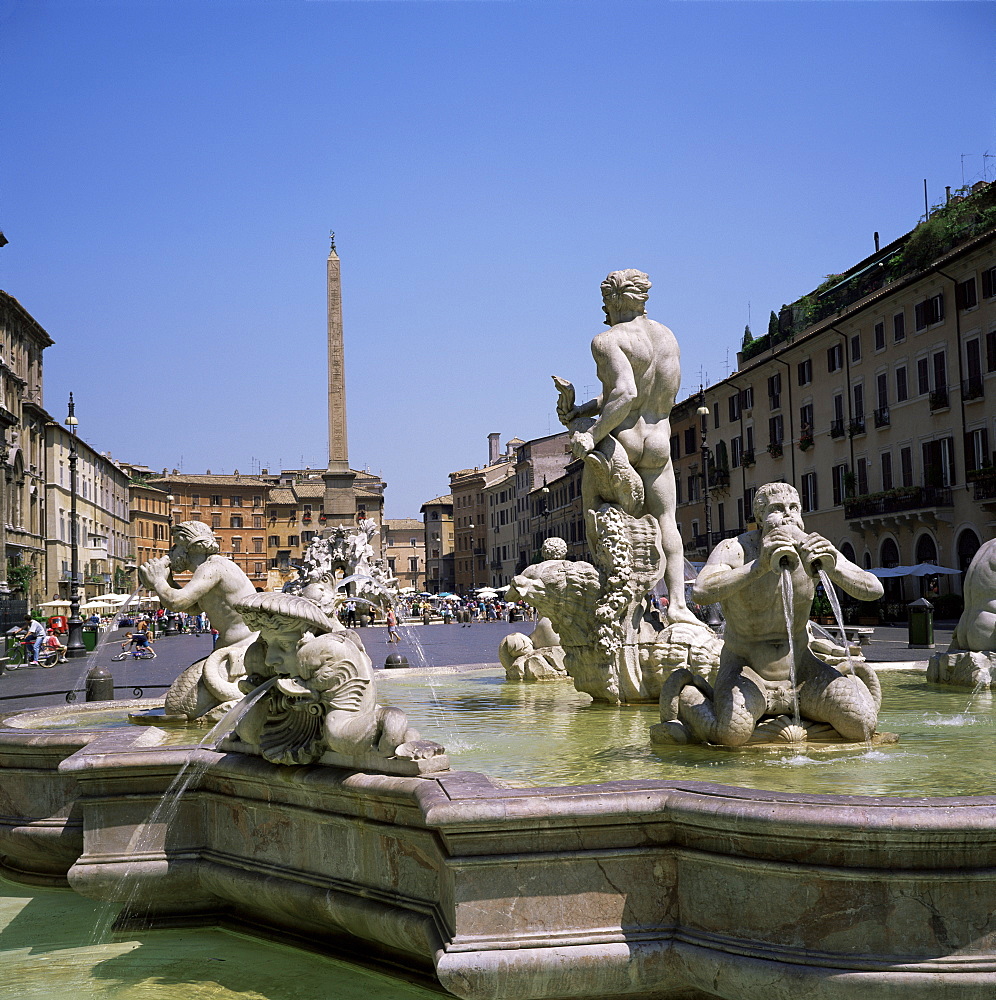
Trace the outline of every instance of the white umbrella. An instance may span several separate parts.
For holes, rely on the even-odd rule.
[[[919,577],[937,575],[960,575],[960,570],[927,563],[921,563],[913,566],[899,566],[888,568],[875,568],[868,571],[873,575],[880,578],[891,578],[907,576],[914,576]]]
[[[70,607],[70,601],[58,599],[38,605],[40,607],[45,608],[66,607]]]

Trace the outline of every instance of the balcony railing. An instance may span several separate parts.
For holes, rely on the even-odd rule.
[[[888,405],[874,410],[874,424],[876,428],[886,427],[890,425],[890,413]]]
[[[830,434],[832,438],[842,438],[845,434],[845,427],[843,419],[836,419],[831,422],[830,429]]]
[[[929,394],[929,407],[932,412],[949,407],[949,402],[948,391],[946,387],[942,387],[936,389]]]
[[[850,437],[865,433],[865,419],[863,415],[855,417],[849,422],[848,432]]]
[[[709,484],[711,488],[720,488],[729,486],[730,478],[730,474],[727,469],[719,468],[711,468],[709,474]]]
[[[984,397],[984,382],[981,375],[975,375],[963,380],[961,386],[963,399],[967,401]]]
[[[753,450],[749,450],[742,453],[741,462],[744,467],[752,467],[755,463],[755,455]]]
[[[774,441],[769,443],[767,450],[770,455],[774,458],[781,458],[783,454],[783,444],[779,441]]]
[[[844,515],[847,519],[888,514],[925,508],[951,507],[953,503],[951,488],[942,487],[924,487],[918,486],[897,489],[845,499],[844,504]]]
[[[973,483],[973,496],[976,501],[990,500],[996,498],[996,471],[992,471],[987,473],[969,473]]]

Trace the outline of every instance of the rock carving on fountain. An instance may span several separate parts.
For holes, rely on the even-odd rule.
[[[935,654],[928,660],[927,681],[967,687],[996,687],[996,538],[982,544],[967,569],[963,587],[964,607],[947,652]]]
[[[499,659],[506,672],[506,681],[533,681],[557,679],[568,676],[564,662],[565,652],[559,635],[548,617],[541,617],[530,634],[511,633],[500,642],[498,651]],[[567,544],[563,539],[552,537],[545,540],[541,548],[542,560],[562,560],[567,554]]]
[[[247,674],[240,685],[247,694],[272,676],[277,678],[271,689],[245,715],[236,728],[237,739],[225,745],[228,750],[256,752],[270,762],[285,765],[324,763],[394,774],[411,775],[445,770],[448,766],[443,746],[421,738],[401,710],[377,705],[373,666],[357,634],[344,630],[307,598],[282,592],[253,594],[237,603],[236,610],[259,635],[245,654]]]
[[[156,593],[165,609],[190,614],[205,612],[219,633],[216,646],[208,656],[194,663],[180,674],[166,694],[165,714],[176,718],[218,721],[243,695],[238,682],[245,674],[243,655],[255,636],[234,607],[235,602],[255,593],[255,588],[243,570],[232,560],[221,556],[218,540],[209,527],[201,521],[186,521],[172,527],[172,546],[168,555],[145,562],[139,569],[140,583]],[[182,588],[175,585],[173,573],[193,572],[191,578]]]
[[[522,598],[550,620],[564,648],[564,664],[578,689],[611,704],[652,701],[658,698],[663,663],[688,650],[690,630],[698,633],[704,661],[716,644],[715,636],[685,605],[682,544],[675,520],[675,483],[669,448],[670,412],[680,385],[679,348],[670,329],[646,317],[645,304],[651,285],[648,275],[633,269],[612,272],[601,285],[608,330],[596,335],[591,346],[603,392],[597,398],[576,406],[574,387],[564,379],[554,378],[559,393],[558,416],[571,433],[572,452],[583,460],[582,499],[593,563],[552,558],[528,568],[514,579],[510,599]],[[670,595],[666,624],[650,604],[647,594],[663,577]],[[672,651],[671,632],[678,623],[684,626]]]
[[[396,591],[398,581],[376,555],[371,540],[378,530],[374,519],[365,518],[353,529],[343,526],[335,526],[326,537],[315,538],[309,545],[298,568],[298,578],[284,586],[284,592],[307,596],[321,604],[327,614],[347,596],[337,596],[335,583],[338,577],[349,578],[355,583],[355,596],[382,607],[389,606]]]
[[[808,624],[818,570],[823,569],[830,581],[860,600],[874,600],[883,593],[880,581],[845,558],[825,537],[804,531],[798,494],[789,484],[777,483],[761,487],[755,496],[754,515],[759,528],[721,542],[710,555],[694,586],[693,598],[700,603],[720,602],[726,621],[720,667],[713,684],[689,669],[673,671],[660,689],[661,722],[650,730],[653,741],[661,743],[707,742],[730,746],[772,741],[835,740],[831,728],[845,741],[868,741],[874,736],[881,696],[877,675],[864,664],[832,666],[813,649]],[[780,576],[785,571],[791,578],[790,636],[787,630]]]

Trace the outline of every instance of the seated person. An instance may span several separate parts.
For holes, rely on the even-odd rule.
[[[66,659],[66,648],[61,642],[55,629],[49,628],[43,646],[46,651],[53,650],[58,652],[58,659],[60,663]]]

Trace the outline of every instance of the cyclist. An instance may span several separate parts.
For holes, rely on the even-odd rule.
[[[20,639],[26,646],[31,645],[31,663],[37,664],[42,645],[46,634],[44,627],[37,621],[26,615],[21,631]]]
[[[142,651],[146,651],[150,649],[149,634],[143,621],[132,635],[132,643],[136,652]]]

